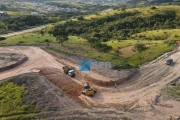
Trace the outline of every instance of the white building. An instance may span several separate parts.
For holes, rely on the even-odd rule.
[[[31,15],[39,15],[39,13],[37,12],[31,12]]]
[[[5,11],[0,11],[0,16],[4,16],[3,17],[7,16],[7,12]]]

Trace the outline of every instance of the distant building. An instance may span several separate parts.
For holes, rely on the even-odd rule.
[[[37,12],[31,12],[31,15],[39,15],[39,13]]]
[[[77,8],[64,8],[56,6],[47,5],[42,7],[43,10],[48,12],[55,11],[64,11],[68,12],[73,11],[78,11]]]
[[[3,17],[7,16],[7,12],[5,11],[0,11],[0,16]]]
[[[66,11],[69,12],[72,10],[70,8],[66,8]]]
[[[70,10],[74,11],[77,11],[77,8],[73,8]]]

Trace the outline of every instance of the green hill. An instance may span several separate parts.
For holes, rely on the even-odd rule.
[[[169,33],[173,29],[178,29],[180,25],[179,23],[180,17],[180,6],[176,6],[170,5],[172,6],[166,6],[146,7],[126,9],[126,8],[120,10],[112,11],[106,14],[102,13],[89,19],[89,17],[85,17],[83,19],[76,21],[68,21],[62,24],[59,24],[54,27],[58,31],[66,31],[68,35],[74,36],[78,36],[88,40],[87,41],[91,47],[95,48],[98,52],[105,52],[110,51],[108,52],[112,54],[117,56],[115,57],[108,57],[113,59],[107,59],[103,57],[103,53],[96,55],[92,52],[86,53],[86,56],[92,56],[97,59],[102,60],[107,60],[113,62],[114,64],[136,66],[152,60],[165,52],[174,49],[173,44],[169,44],[169,40],[177,40],[179,36],[178,33],[175,35],[169,35],[165,32],[162,34],[166,34],[164,36],[161,34],[149,36],[144,34],[149,34],[150,32],[145,31],[153,31],[150,33],[154,33],[161,30],[166,30],[167,28]],[[144,51],[137,51],[133,46],[136,44],[140,44],[143,43],[149,49],[144,49]],[[124,55],[120,49],[124,48],[126,47],[130,47],[132,48],[128,51],[132,54],[128,55]],[[154,53],[150,55],[152,56],[147,56],[147,53]],[[124,41],[125,46],[120,45]],[[154,41],[159,40],[158,43]],[[150,40],[152,41],[145,41]],[[174,43],[176,42],[171,42]]]
[[[178,0],[128,0],[126,3],[127,6],[136,6],[141,5],[139,6],[146,5],[164,5],[167,4],[165,5],[170,4],[180,4],[180,1]]]
[[[180,39],[179,27],[180,25],[180,6],[174,5],[170,5],[168,6],[164,6],[131,8],[130,9],[124,8],[119,10],[115,10],[107,12],[103,12],[96,14],[80,17],[56,24],[49,32],[49,29],[44,29],[45,33],[41,36],[40,32],[38,33],[27,33],[22,36],[10,37],[0,42],[1,45],[18,44],[47,44],[48,41],[50,45],[49,49],[68,54],[76,55],[88,58],[93,58],[98,60],[112,62],[115,66],[115,68],[127,68],[136,67],[144,63],[151,61],[166,52],[174,50],[176,42]],[[60,46],[52,35],[55,31],[58,35],[58,31],[65,33],[69,36],[69,40],[64,42],[64,46]]]

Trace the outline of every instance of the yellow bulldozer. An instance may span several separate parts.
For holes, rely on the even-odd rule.
[[[90,96],[94,95],[97,91],[94,89],[90,87],[89,83],[85,83],[84,85],[84,89],[86,89],[82,91],[82,94],[89,96]]]

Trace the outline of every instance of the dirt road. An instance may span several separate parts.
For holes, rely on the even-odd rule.
[[[118,84],[116,88],[113,87],[115,86],[107,87],[103,87],[95,85],[91,85],[94,87],[98,89],[98,93],[93,97],[87,97],[82,95],[79,97],[83,100],[90,102],[91,104],[98,105],[98,104],[105,105],[114,105],[118,108],[122,109],[139,108],[137,107],[145,108],[152,107],[151,105],[150,107],[150,102],[154,102],[156,98],[157,94],[157,90],[158,91],[167,84],[172,81],[179,77],[180,73],[180,52],[177,52],[169,56],[169,54],[161,56],[160,58],[146,65],[141,67],[138,74],[130,80],[124,83],[119,85]],[[29,59],[28,61],[17,67],[0,73],[0,80],[10,77],[25,73],[31,72],[40,69],[38,68],[49,67],[56,68],[62,70],[63,64],[62,64],[56,60],[58,59],[43,50],[37,47],[27,46],[22,46],[20,47],[15,46],[11,47],[0,47],[0,53],[17,53],[26,55]],[[166,111],[168,112],[163,112],[161,111],[162,114],[171,115],[179,115],[180,117],[180,113],[176,112],[170,112],[169,108],[164,108],[168,110]],[[170,66],[166,65],[165,62],[166,61],[168,57],[170,57],[174,59],[174,64]],[[80,84],[79,81],[84,81],[80,78],[79,77],[77,83]],[[178,104],[173,104],[174,107]],[[162,109],[158,107],[157,107],[157,109]],[[150,114],[152,113],[147,113]]]
[[[0,35],[0,37],[7,37],[20,34],[30,32],[37,31],[42,29],[46,27],[47,26],[40,26],[42,27],[31,28],[33,29],[28,29],[16,32],[6,34]]]

